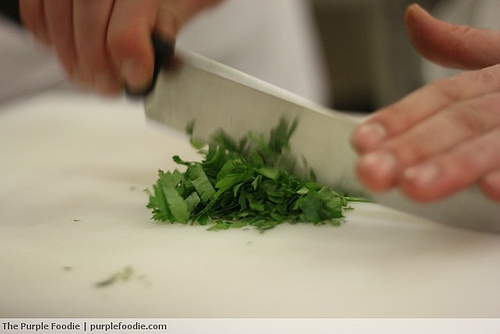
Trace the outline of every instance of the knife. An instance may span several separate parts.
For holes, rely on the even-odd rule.
[[[398,190],[380,194],[364,189],[357,179],[354,168],[357,157],[349,142],[350,135],[360,121],[343,113],[326,108],[286,91],[233,69],[193,53],[178,51],[175,57],[178,61],[172,61],[174,46],[153,35],[152,39],[155,53],[155,68],[151,86],[141,92],[126,91],[129,96],[144,97],[146,116],[164,125],[184,131],[189,123],[195,122],[194,137],[206,140],[217,131],[221,129],[234,138],[240,138],[250,132],[266,134],[284,117],[298,120],[298,126],[291,140],[291,155],[305,160],[314,171],[319,182],[325,185],[342,190],[350,194],[367,197],[378,203],[407,213],[450,225],[492,232],[500,232],[500,205],[483,196],[476,185],[447,198],[433,203],[417,203],[409,200]],[[16,1],[2,1],[0,11],[20,25],[19,9]]]
[[[206,141],[217,131],[221,129],[234,138],[240,138],[251,132],[255,134],[267,134],[284,117],[290,120],[297,119],[298,123],[297,129],[291,139],[291,154],[298,159],[304,159],[314,171],[318,181],[325,185],[340,189],[350,194],[368,197],[379,204],[434,221],[455,226],[500,233],[500,206],[483,195],[476,186],[471,187],[443,200],[431,203],[417,203],[408,199],[398,190],[380,194],[365,189],[356,178],[354,166],[358,157],[349,142],[349,138],[355,127],[359,124],[359,120],[346,114],[326,108],[270,84],[201,56],[186,51],[176,50],[176,58],[181,60],[176,66],[166,67],[160,71],[153,89],[145,98],[145,110],[147,117],[164,125],[184,131],[188,125],[195,121],[193,136]]]

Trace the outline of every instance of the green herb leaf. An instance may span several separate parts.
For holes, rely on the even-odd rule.
[[[148,208],[152,209],[152,220],[185,223],[210,224],[209,230],[224,230],[249,226],[253,226],[261,231],[265,231],[285,222],[339,225],[342,221],[344,211],[350,209],[349,202],[365,200],[346,196],[342,193],[316,183],[313,171],[309,172],[310,180],[303,180],[289,173],[295,165],[295,161],[290,154],[290,139],[297,127],[297,119],[290,123],[283,119],[271,132],[267,142],[262,135],[257,137],[250,133],[238,141],[230,137],[222,131],[217,132],[205,148],[199,151],[203,156],[202,162],[186,162],[176,155],[172,158],[177,164],[187,166],[186,171],[158,172],[158,179],[152,191],[146,190],[149,195]],[[194,130],[194,122],[187,129],[192,137]]]

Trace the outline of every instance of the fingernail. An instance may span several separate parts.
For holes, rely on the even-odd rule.
[[[373,177],[377,179],[384,179],[386,180],[393,177],[396,169],[396,158],[391,153],[385,152],[374,152],[368,154],[360,160],[361,165],[364,170],[369,170]]]
[[[425,187],[430,185],[436,181],[440,176],[441,173],[439,167],[435,163],[429,162],[431,163],[426,163],[415,166],[409,168],[404,172],[403,177],[411,182],[416,183],[417,186],[421,187]]]
[[[353,143],[355,147],[361,150],[366,150],[371,149],[375,147],[387,136],[387,132],[384,126],[377,122],[369,122],[361,125],[355,132],[353,139]]]
[[[123,62],[121,69],[121,73],[124,80],[128,88],[135,90],[141,90],[148,85],[148,79],[144,73],[143,69],[139,66],[137,64],[134,60],[129,59]]]

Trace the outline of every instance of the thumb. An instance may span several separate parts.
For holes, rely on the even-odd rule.
[[[491,66],[500,63],[500,31],[489,30],[485,29],[477,29],[463,25],[454,25],[439,20],[433,17],[418,5],[414,4],[408,7],[405,17],[406,28],[410,39],[416,50],[424,57],[438,64],[448,67],[473,70]]]

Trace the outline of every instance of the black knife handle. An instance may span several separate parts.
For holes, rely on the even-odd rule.
[[[19,6],[19,0],[0,0],[0,13],[14,22],[20,25],[21,25],[21,22]]]
[[[161,38],[156,34],[152,33],[152,41],[154,52],[154,70],[151,84],[142,91],[133,91],[125,87],[126,94],[130,97],[144,97],[152,90],[156,83],[157,79],[162,67],[169,64],[174,54],[174,43],[165,40]],[[19,0],[0,0],[0,14],[8,18],[19,25],[22,25],[20,15],[19,4]]]
[[[162,68],[169,65],[173,57],[175,48],[173,42],[166,41],[157,35],[158,34],[152,33],[152,41],[154,52],[154,67],[153,76],[150,85],[143,90],[138,92],[129,90],[126,86],[125,91],[128,97],[143,97],[149,94],[154,87],[156,83],[159,74]]]

